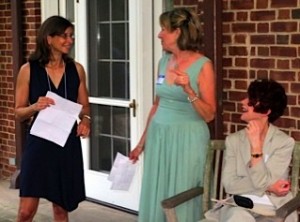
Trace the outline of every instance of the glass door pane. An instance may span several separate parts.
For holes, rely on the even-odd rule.
[[[92,148],[90,154],[90,169],[101,172],[108,173],[112,166],[114,158],[118,152],[119,152],[125,155],[128,155],[130,148],[130,131],[129,112],[128,108],[110,106],[98,105],[92,105],[92,115],[94,119],[92,125],[91,146]]]
[[[90,25],[89,34],[89,79],[93,80],[89,82],[89,86],[90,96],[99,99],[97,103],[92,104],[92,115],[94,120],[92,126],[92,134],[90,138],[90,169],[100,172],[109,172],[117,152],[128,155],[130,148],[130,112],[128,107],[119,106],[117,101],[129,101],[130,97],[129,60],[129,37],[128,4],[128,0],[90,0],[88,2],[89,20],[88,24]],[[101,99],[105,99],[111,103],[111,106],[101,102]]]

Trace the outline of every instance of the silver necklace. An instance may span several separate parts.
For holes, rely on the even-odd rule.
[[[64,65],[64,74],[63,72],[64,80],[64,94],[65,94],[64,96],[66,100],[67,98],[67,88],[66,75],[65,66],[65,62]],[[45,68],[47,76],[49,90],[52,92],[52,87],[51,87],[49,74],[46,66]]]

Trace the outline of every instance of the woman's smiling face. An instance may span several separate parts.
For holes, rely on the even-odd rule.
[[[264,113],[266,114],[256,112],[254,111],[254,107],[250,105],[249,104],[249,98],[246,98],[241,101],[241,108],[242,114],[240,118],[242,120],[246,122],[248,122],[252,120],[259,119],[263,118],[264,117],[268,118],[268,114],[270,113]]]

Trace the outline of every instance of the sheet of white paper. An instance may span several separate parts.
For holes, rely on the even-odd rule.
[[[31,129],[30,134],[46,139],[55,143],[63,147],[67,140],[73,126],[82,108],[82,105],[73,102],[63,98],[52,92],[48,91],[46,96],[51,98],[55,100],[55,105],[51,105],[51,106],[45,109],[40,111]]]
[[[266,205],[273,206],[273,205],[267,195],[264,195],[260,197],[255,195],[240,195],[242,196],[250,198],[253,202],[253,203]]]
[[[133,180],[137,164],[133,164],[131,160],[126,156],[122,155],[121,153],[117,153],[116,157],[113,164],[110,174],[108,177],[108,180],[112,181],[111,189],[114,190],[121,190],[128,191],[130,187],[132,180]]]

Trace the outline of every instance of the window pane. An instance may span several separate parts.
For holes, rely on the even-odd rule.
[[[128,139],[130,136],[130,131],[128,130],[129,120],[129,110],[126,108],[117,107],[113,107],[113,134],[116,136],[125,137],[125,139]]]
[[[110,88],[110,82],[111,82],[110,78],[111,78],[110,62],[99,62],[98,69],[99,70],[97,74],[98,76],[98,82],[91,82],[92,85],[96,83],[97,84],[93,87],[98,89],[93,92],[96,92],[94,96],[94,93],[93,96],[98,97],[111,97]]]
[[[99,41],[98,54],[99,59],[110,59],[110,47],[111,43],[110,36],[110,31],[109,24],[101,24],[100,23],[98,32],[99,34]]]
[[[118,107],[99,105],[95,105],[91,104],[91,113],[93,117],[93,121],[91,122],[90,153],[91,164],[90,169],[102,172],[110,171],[114,159],[117,152],[119,152],[125,155],[129,155],[130,145],[130,112],[128,108]]]
[[[113,80],[112,89],[113,97],[116,98],[129,99],[129,78],[128,63],[115,62],[112,66],[112,82]]]
[[[125,25],[123,24],[112,24],[112,39],[113,55],[113,59],[125,59],[125,50],[126,40],[127,38],[125,36]]]
[[[127,11],[127,1],[116,0],[112,0],[112,19],[113,21],[124,20],[128,20]]]
[[[99,0],[97,2],[96,8],[98,8],[98,16],[97,16],[99,21],[109,21],[110,19],[110,0],[103,0],[99,1]]]

